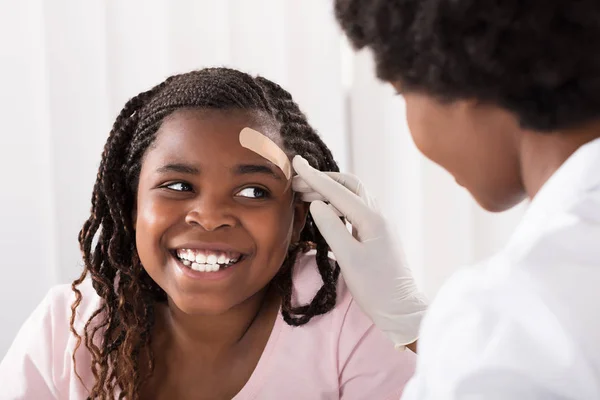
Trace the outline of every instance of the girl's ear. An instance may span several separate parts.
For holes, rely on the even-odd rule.
[[[299,195],[295,197],[294,204],[294,211],[293,230],[292,234],[291,243],[295,243],[299,242],[301,233],[304,228],[309,210],[309,204],[301,200]]]

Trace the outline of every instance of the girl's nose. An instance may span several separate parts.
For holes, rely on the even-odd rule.
[[[195,205],[187,214],[185,219],[187,224],[200,227],[207,231],[213,231],[225,227],[232,227],[236,225],[237,219],[233,214],[230,206],[226,202],[215,199],[211,199],[205,196],[206,197],[200,199]]]

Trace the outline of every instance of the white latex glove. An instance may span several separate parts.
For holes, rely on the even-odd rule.
[[[388,335],[397,347],[413,343],[417,339],[421,321],[427,307],[427,301],[415,284],[411,271],[406,265],[399,241],[395,240],[382,215],[378,212],[374,200],[370,198],[360,180],[350,174],[334,173],[325,173],[311,167],[304,158],[297,156],[293,160],[293,167],[298,175],[293,178],[292,186],[294,191],[301,194],[304,201],[311,202],[310,211],[314,221],[335,255],[346,283],[355,300],[366,314],[370,316],[376,326]],[[339,217],[341,213],[353,227],[354,235],[350,233]]]

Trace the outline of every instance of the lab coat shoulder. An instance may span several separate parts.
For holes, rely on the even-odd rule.
[[[74,372],[72,359],[77,340],[70,330],[71,308],[76,296],[69,285],[59,285],[50,289],[44,298],[22,326],[3,360],[0,364],[0,383],[1,381],[0,399],[33,398],[70,398],[73,392],[84,392],[84,388]],[[81,333],[85,323],[100,303],[100,299],[94,291],[89,281],[85,281],[80,287],[83,296],[74,323],[75,329]],[[89,352],[82,346],[76,353],[77,364],[85,366],[91,362]]]
[[[600,373],[600,349],[597,345],[600,334],[600,303],[598,299],[600,276],[600,197],[593,193],[570,207],[564,212],[548,219],[542,236],[532,243],[524,254],[514,261],[513,271],[512,275],[519,276],[524,286],[540,300],[544,306],[551,310],[554,317],[567,333],[570,341],[579,348],[586,363]],[[600,380],[600,375],[595,378]]]
[[[510,248],[483,263],[459,272],[442,288],[423,323],[417,375],[407,389],[407,399],[460,399],[478,395],[494,399],[600,398],[599,376],[600,356],[596,343],[600,333],[600,308],[597,301],[598,283],[600,279],[600,224],[588,214],[590,201],[580,201],[564,212],[546,219],[539,235],[517,251]]]
[[[573,339],[566,322],[558,318],[541,293],[530,285],[531,277],[527,272],[513,270],[504,256],[497,256],[480,266],[462,271],[451,278],[438,295],[423,323],[417,373],[406,389],[404,399],[465,399],[469,398],[508,399],[525,398],[529,399],[600,398],[600,391],[594,378],[594,372],[577,342]]]

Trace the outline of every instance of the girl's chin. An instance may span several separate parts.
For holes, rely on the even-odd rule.
[[[222,296],[214,296],[219,298],[211,298],[212,296],[190,296],[193,298],[182,298],[181,296],[169,297],[169,302],[168,307],[186,315],[192,317],[212,317],[225,314],[235,306],[235,301],[231,302],[226,302]]]

